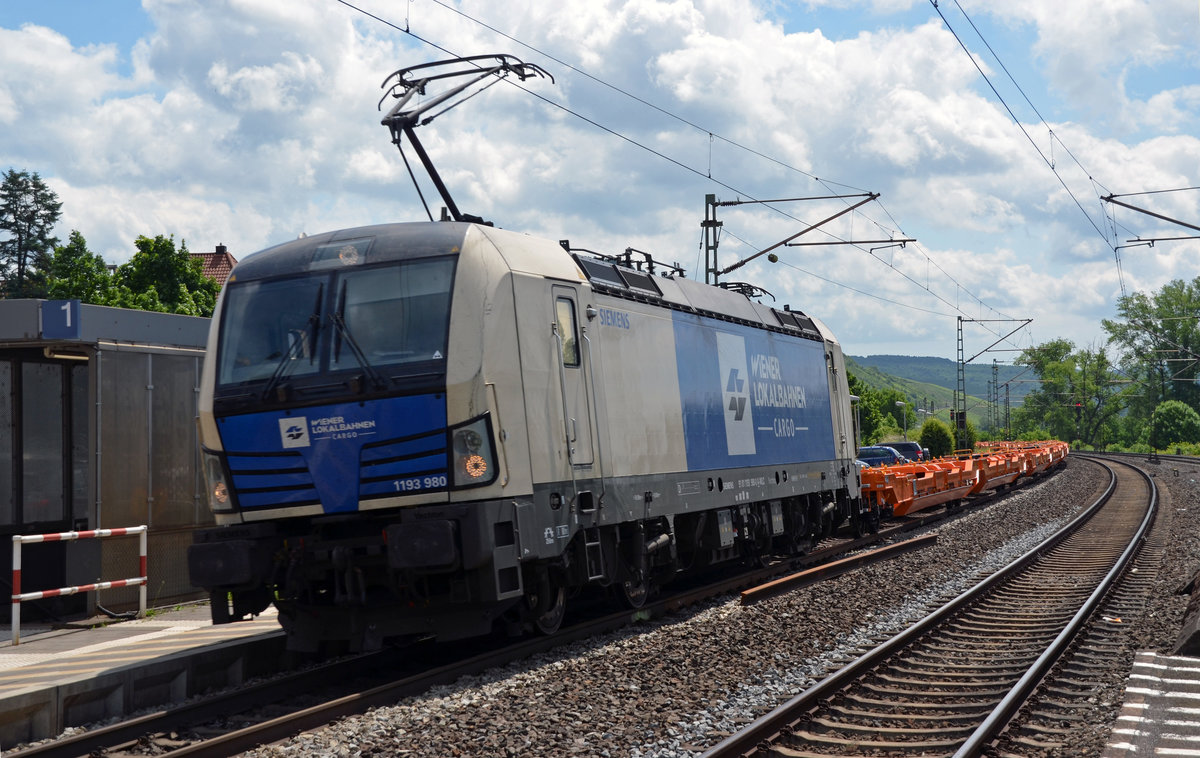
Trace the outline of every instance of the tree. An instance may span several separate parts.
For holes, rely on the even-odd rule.
[[[1125,351],[1121,363],[1123,371],[1139,390],[1129,401],[1129,420],[1124,426],[1123,442],[1134,444],[1157,407],[1166,400],[1179,400],[1200,412],[1200,384],[1195,383],[1200,365],[1196,361],[1200,356],[1200,327],[1195,314],[1200,311],[1200,276],[1189,282],[1175,279],[1150,295],[1138,291],[1118,299],[1119,319],[1102,321],[1110,340]]]
[[[920,430],[918,439],[921,446],[929,449],[931,457],[940,457],[950,454],[954,448],[954,437],[948,425],[936,418],[930,418],[925,421]]]
[[[109,304],[112,277],[103,257],[90,251],[82,234],[76,230],[72,230],[66,245],[56,247],[47,269],[46,296],[52,299],[77,299],[85,303],[105,305]]]
[[[54,192],[47,187],[38,174],[10,169],[5,174],[0,187],[0,232],[6,233],[6,238],[0,241],[0,276],[3,280],[4,295],[11,297],[39,297],[44,295],[44,271],[48,267],[51,251],[59,240],[50,233],[60,217],[61,203]]]
[[[1153,449],[1160,450],[1182,443],[1200,443],[1200,414],[1183,402],[1175,400],[1169,400],[1160,404],[1153,412],[1150,425],[1149,444]]]
[[[888,436],[899,436],[904,422],[904,413],[911,413],[906,395],[898,390],[873,388],[860,381],[852,374],[848,374],[848,383],[851,394],[858,396],[858,415],[860,443],[864,445],[873,444]],[[898,407],[896,401],[905,401],[906,405]]]
[[[158,236],[152,239],[142,236],[135,241],[137,251],[129,262],[119,267],[116,276],[116,288],[109,303],[116,306],[208,317],[212,315],[220,286],[213,280],[203,275],[203,261],[190,256],[183,241],[176,250],[173,237]]]
[[[1046,428],[1054,438],[1068,441],[1079,440],[1088,445],[1103,448],[1116,437],[1119,416],[1125,406],[1127,390],[1121,390],[1120,377],[1103,348],[1077,350],[1070,341],[1059,339],[1025,350],[1017,360],[1017,364],[1030,366],[1041,380],[1041,387],[1027,395],[1022,406],[1015,413],[1014,427],[1019,435],[1035,428]]]

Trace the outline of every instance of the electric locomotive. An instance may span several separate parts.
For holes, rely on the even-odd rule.
[[[764,306],[739,292],[692,281],[677,270],[576,252],[561,244],[469,221],[454,209],[453,220],[367,226],[307,236],[246,257],[231,274],[214,313],[201,383],[199,430],[210,501],[218,526],[198,533],[187,555],[191,581],[211,594],[214,623],[277,607],[292,649],[311,650],[327,640],[366,650],[394,636],[432,635],[444,640],[484,634],[497,627],[553,633],[563,621],[569,596],[587,587],[605,588],[637,608],[660,586],[684,571],[799,552],[847,520],[865,528],[875,514],[860,493],[851,405],[840,344],[820,321],[801,312]]]
[[[439,222],[380,225],[311,236],[249,256],[233,271],[214,316],[202,379],[200,431],[211,504],[220,527],[200,533],[188,556],[193,582],[213,593],[214,621],[261,611],[273,599],[295,649],[337,638],[367,648],[392,635],[431,634],[446,638],[486,633],[501,618],[551,632],[561,623],[567,594],[588,584],[612,586],[634,607],[658,584],[685,569],[797,550],[861,510],[849,397],[840,346],[820,322],[801,313],[768,308],[734,292],[567,253],[559,244],[476,224]]]

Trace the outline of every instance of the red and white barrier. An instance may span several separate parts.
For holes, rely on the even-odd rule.
[[[12,554],[12,646],[20,645],[20,602],[27,600],[34,600],[113,588],[139,586],[139,618],[144,617],[147,603],[146,588],[148,582],[147,569],[147,525],[134,527],[78,531],[32,535],[14,535]],[[21,544],[66,541],[82,539],[124,536],[139,534],[139,569],[141,576],[127,579],[24,593],[21,592]]]

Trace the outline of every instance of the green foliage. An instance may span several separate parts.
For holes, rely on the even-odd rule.
[[[938,419],[928,418],[922,426],[919,433],[918,439],[921,446],[929,449],[931,456],[935,458],[948,455],[954,451],[954,440],[952,432],[948,425]]]
[[[53,299],[77,299],[85,303],[106,305],[109,301],[112,279],[103,257],[90,251],[82,234],[76,230],[72,230],[67,245],[57,246],[46,270],[46,297]]]
[[[1053,435],[1049,430],[1040,427],[1027,430],[1018,435],[1016,439],[1020,441],[1034,442],[1035,441],[1044,441],[1054,439]]]
[[[1150,426],[1149,443],[1152,448],[1161,450],[1180,443],[1200,443],[1200,414],[1183,402],[1175,400],[1169,400],[1162,403],[1152,412]]]
[[[203,261],[191,258],[184,243],[176,250],[173,238],[160,235],[152,239],[142,235],[136,242],[137,252],[112,275],[102,257],[89,251],[85,240],[79,232],[73,230],[67,245],[57,247],[47,267],[47,296],[56,299],[78,299],[82,302],[131,309],[211,317],[220,285],[202,274]]]
[[[847,369],[861,384],[876,390],[889,389],[899,392],[899,398],[909,403],[909,426],[910,432],[927,415],[935,415],[948,422],[948,413],[953,404],[956,382],[954,373],[945,371],[945,364],[954,365],[946,359],[927,357],[889,356],[872,356],[868,358],[847,358]],[[987,401],[968,393],[967,400],[968,415],[976,424],[987,423],[991,407]],[[921,377],[924,381],[884,373],[870,362],[875,362]],[[986,383],[992,374],[989,366],[986,379],[979,381],[986,391]],[[1014,392],[1011,396],[1015,405],[1023,395]],[[1001,430],[990,430],[995,434],[1003,436]],[[944,387],[933,382],[946,381]],[[902,423],[897,412],[897,425]],[[970,370],[978,367],[968,366],[968,377]],[[1025,383],[1014,387],[1028,387]],[[967,387],[973,386],[968,378]],[[895,359],[890,362],[884,359]]]
[[[136,241],[137,251],[129,262],[119,267],[115,279],[115,288],[108,304],[123,307],[208,317],[212,315],[220,286],[213,280],[203,275],[203,261],[190,256],[184,242],[176,249],[173,237],[158,236],[152,239],[141,235]]]
[[[51,253],[58,240],[51,233],[61,214],[61,203],[54,192],[47,187],[38,174],[8,169],[0,186],[0,232],[4,232],[4,238],[0,240],[0,278],[4,283],[4,296],[21,298],[42,297],[45,293],[45,269],[49,266]]]
[[[1141,384],[1141,397],[1134,402],[1131,408],[1145,419],[1164,400],[1180,400],[1194,409],[1200,409],[1200,387],[1195,381],[1199,370],[1196,364],[1178,360],[1182,358],[1193,358],[1200,354],[1200,324],[1194,316],[1200,309],[1200,276],[1189,282],[1175,279],[1150,295],[1138,291],[1118,299],[1119,320],[1104,320],[1103,325],[1112,341],[1128,352],[1122,365],[1130,376]]]
[[[57,246],[58,240],[49,234],[60,217],[61,203],[35,172],[8,170],[0,187],[0,282],[4,283],[4,296],[28,298],[76,299],[86,303],[208,317],[213,313],[220,286],[203,274],[203,260],[191,258],[183,241],[176,250],[173,236],[140,237],[134,242],[138,252],[112,275],[102,257],[90,251],[82,234],[73,229],[66,245]]]
[[[859,440],[861,445],[877,444],[881,439],[891,436],[900,437],[906,424],[910,431],[915,425],[915,414],[904,393],[894,389],[883,389],[872,387],[861,381],[852,373],[847,373],[850,392],[860,398],[858,404]],[[897,406],[896,402],[904,402],[904,406]]]
[[[1200,276],[1189,282],[1174,280],[1152,294],[1137,292],[1118,299],[1119,318],[1102,322],[1111,342],[1123,349],[1121,369],[1127,379],[1132,380],[1127,415],[1113,430],[1118,441],[1126,447],[1150,447],[1150,417],[1165,400],[1181,401],[1194,410],[1200,411],[1200,385],[1195,382],[1199,364],[1188,360],[1200,356],[1200,327],[1194,315],[1200,311]]]
[[[1125,407],[1127,390],[1121,389],[1120,374],[1110,361],[1104,348],[1077,350],[1071,341],[1059,339],[1025,350],[1017,360],[1017,364],[1031,367],[1041,380],[1041,386],[1027,395],[1023,404],[1014,414],[1014,429],[1023,438],[1032,430],[1049,431],[1042,439],[1079,440],[1085,445],[1103,449],[1115,439],[1120,425],[1120,415]]]

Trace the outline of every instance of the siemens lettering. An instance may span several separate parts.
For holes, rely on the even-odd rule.
[[[629,314],[624,312],[602,307],[598,309],[598,315],[600,320],[600,324],[604,326],[610,326],[627,330],[630,329],[630,323]]]

